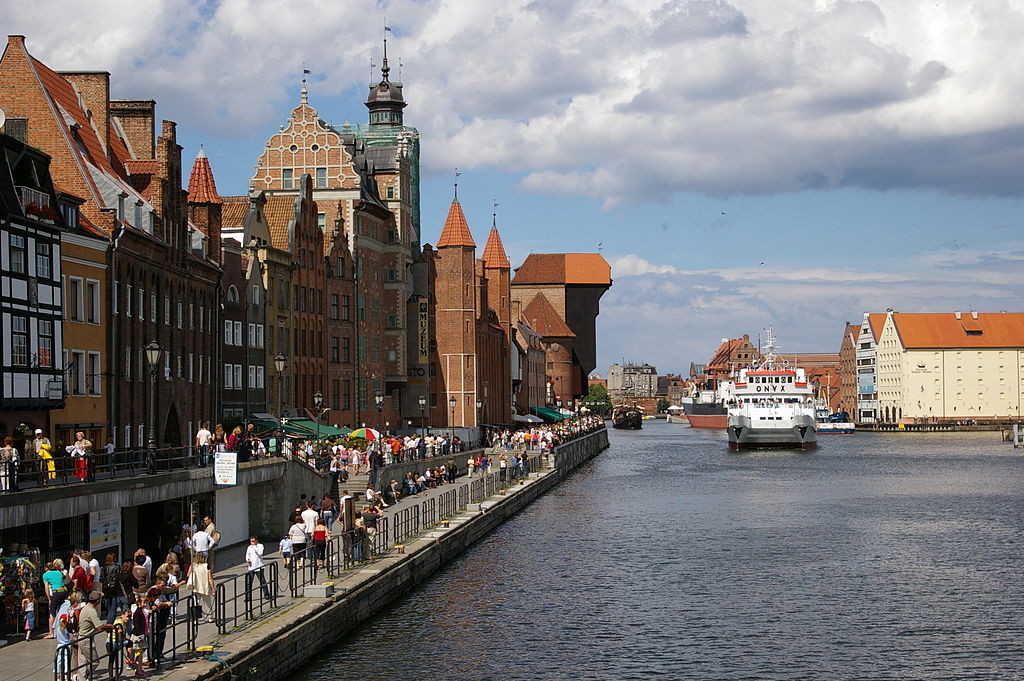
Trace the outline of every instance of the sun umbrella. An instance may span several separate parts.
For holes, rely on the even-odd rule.
[[[358,428],[349,434],[349,438],[362,438],[368,440],[379,440],[381,436],[379,432],[371,428]]]

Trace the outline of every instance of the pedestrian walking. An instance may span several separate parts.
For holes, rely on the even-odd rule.
[[[213,572],[207,563],[205,554],[200,553],[195,555],[193,562],[190,566],[186,580],[186,584],[191,590],[193,596],[198,596],[200,610],[201,622],[211,622],[214,618],[214,602],[215,584]]]
[[[198,450],[198,465],[205,468],[208,464],[211,444],[213,439],[213,434],[209,431],[209,422],[204,422],[201,427],[197,432],[195,436],[194,443]]]
[[[251,593],[254,580],[259,579],[262,596],[268,603],[272,601],[272,596],[264,576],[264,562],[263,557],[264,547],[256,536],[251,536],[246,551],[245,557],[248,568],[245,581],[245,600],[247,610],[251,608],[252,597]]]

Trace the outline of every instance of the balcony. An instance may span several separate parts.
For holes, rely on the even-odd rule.
[[[24,186],[18,186],[17,189],[21,205],[25,215],[51,224],[55,223],[59,217],[59,213],[51,204],[50,196],[46,193],[30,187]]]

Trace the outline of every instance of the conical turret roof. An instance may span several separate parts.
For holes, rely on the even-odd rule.
[[[456,198],[452,203],[441,234],[436,245],[438,248],[454,246],[462,246],[475,248],[476,246],[460,204]]]
[[[218,204],[223,203],[217,191],[212,169],[204,149],[200,147],[191,172],[188,188],[188,203],[207,203]]]
[[[499,233],[497,227],[492,227],[482,257],[487,268],[498,268],[511,269],[510,263],[508,259]]]

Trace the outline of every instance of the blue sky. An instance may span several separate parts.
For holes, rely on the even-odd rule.
[[[530,252],[598,250],[613,264],[614,285],[604,299],[599,325],[599,372],[619,359],[654,363],[661,372],[678,372],[708,357],[721,338],[774,326],[783,351],[838,351],[844,320],[857,321],[865,311],[1018,310],[1022,307],[1024,114],[1018,104],[1024,76],[1019,36],[1024,34],[1024,7],[1019,0],[817,0],[628,0],[465,2],[170,1],[135,3],[98,0],[85,17],[68,1],[45,1],[8,9],[7,30],[26,34],[30,51],[53,68],[111,70],[113,96],[156,98],[159,116],[177,121],[187,160],[205,144],[222,194],[243,194],[262,146],[296,103],[303,62],[310,70],[310,101],[328,122],[366,122],[364,102],[372,58],[378,65],[384,16],[392,28],[389,52],[393,78],[401,67],[407,101],[406,121],[422,131],[424,240],[435,240],[452,195],[452,168],[460,167],[460,199],[479,243],[485,240],[494,198],[505,245],[515,265]]]

